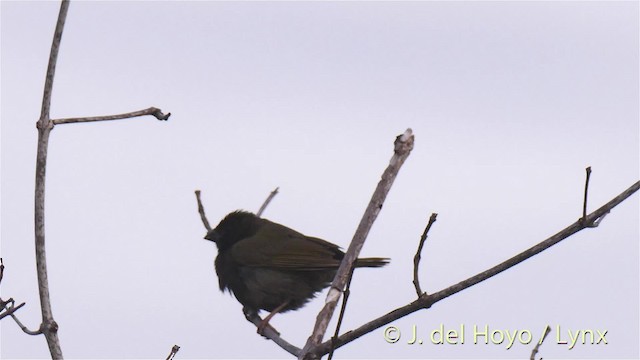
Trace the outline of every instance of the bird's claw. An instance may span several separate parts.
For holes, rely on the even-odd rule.
[[[280,334],[277,330],[266,321],[262,320],[260,323],[257,327],[257,333],[262,336],[264,337],[268,337],[265,335],[265,331],[267,328],[271,330],[276,334],[279,336]]]

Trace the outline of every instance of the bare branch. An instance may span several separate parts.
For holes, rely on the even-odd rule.
[[[24,302],[16,306],[12,306],[8,308],[7,307],[7,311],[0,313],[0,320],[7,316],[13,315],[13,313],[25,305],[25,303]],[[12,303],[13,305],[13,299],[9,299],[11,300],[6,303]]]
[[[164,114],[159,108],[151,107],[146,109],[127,113],[113,115],[90,117],[69,118],[57,119],[51,121],[55,125],[77,123],[117,120],[122,119],[126,119],[148,115],[151,115],[162,121],[162,120],[166,121],[170,117],[171,113]]]
[[[551,330],[551,328],[548,324],[547,327],[546,326],[545,331],[541,339],[536,345],[532,351],[530,358],[530,360],[535,360],[535,355],[538,353],[539,349],[538,351],[539,348],[542,344]]]
[[[53,124],[50,120],[50,109],[53,84],[59,49],[69,5],[68,0],[62,0],[51,48],[46,77],[40,118],[37,123],[38,133],[38,141],[36,167],[36,178],[34,206],[34,216],[36,260],[39,293],[42,316],[41,331],[45,336],[52,359],[62,359],[63,357],[57,332],[58,326],[53,317],[49,292],[45,245],[45,213],[44,208],[46,167],[48,140]],[[12,315],[15,321],[18,320]]]
[[[172,348],[171,352],[167,358],[165,359],[168,360],[172,360],[175,356],[179,350],[180,348],[180,346],[176,345],[175,344]]]
[[[267,338],[271,340],[283,349],[289,353],[295,356],[299,356],[301,350],[297,347],[291,344],[282,338],[281,338],[279,333],[270,325],[265,327],[262,335]],[[261,325],[262,319],[256,312],[249,310],[243,307],[243,312],[247,320],[252,323],[257,327]]]
[[[591,172],[591,168],[590,166],[586,168],[586,175],[584,191],[583,211],[583,215],[582,217],[583,221],[586,221],[587,211],[588,188]]]
[[[330,288],[324,306],[318,315],[312,333],[298,358],[304,358],[308,356],[313,357],[314,349],[322,340],[350,273],[368,234],[383,205],[385,199],[401,167],[413,148],[414,138],[411,129],[407,129],[403,134],[398,136],[394,143],[394,153],[389,164],[375,190],[348,249],[343,259]]]
[[[41,111],[40,119],[46,119],[48,123],[50,116],[50,108],[53,84],[57,62],[58,54],[67,14],[68,10],[69,2],[68,0],[62,0],[57,22],[52,43],[46,76]]]
[[[201,191],[199,190],[195,190],[196,200],[197,198],[198,210],[203,224],[207,231],[211,231],[212,229],[206,217],[203,205],[200,197]]]
[[[339,334],[346,309],[347,304],[350,293],[350,287],[353,276],[354,269],[351,269],[347,283],[345,289],[341,307],[336,327],[333,335],[331,339],[331,343],[335,345],[335,341],[339,335]],[[328,356],[328,360],[330,360],[333,358],[334,350],[337,348],[334,346],[332,346]]]
[[[14,313],[11,313],[10,315],[16,323],[23,331],[24,332],[29,335],[39,335],[43,333],[42,328],[42,324],[41,324],[39,329],[34,331],[30,330],[24,325],[20,322],[20,320],[16,317]]]
[[[0,298],[0,321],[7,316],[13,316],[13,313],[25,305],[24,302],[15,307],[15,302],[13,298],[9,298],[6,302]],[[0,284],[2,281],[5,267],[3,262],[3,258],[0,257]],[[8,308],[7,305],[11,305]]]
[[[429,220],[427,225],[420,239],[419,245],[414,258],[414,262],[413,283],[418,297],[422,296],[424,293],[421,288],[419,281],[419,274],[418,276],[419,265],[421,258],[421,253],[429,231],[431,227],[437,218],[437,213],[432,213]]]
[[[256,214],[256,216],[261,217],[263,212],[272,200],[278,193],[279,189],[279,187],[276,187],[269,195],[260,208]]]
[[[314,353],[317,357],[328,353],[332,346],[340,347],[364,335],[389,323],[421,309],[429,308],[435,303],[494,276],[545,250],[572,235],[586,228],[590,228],[594,222],[601,222],[601,219],[615,207],[640,189],[640,181],[638,181],[610,201],[587,216],[585,221],[580,219],[549,238],[513,257],[487,270],[431,295],[423,294],[416,300],[406,305],[396,309],[338,337],[333,345],[331,340],[324,342],[316,347]]]

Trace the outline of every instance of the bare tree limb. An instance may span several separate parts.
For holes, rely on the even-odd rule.
[[[51,121],[55,125],[77,123],[117,120],[122,119],[126,119],[148,115],[151,115],[162,121],[162,120],[166,121],[170,117],[171,113],[164,114],[159,108],[151,107],[146,109],[127,113],[112,115],[89,117],[70,118],[56,119]]]
[[[21,322],[15,315],[14,313],[10,314],[10,315],[16,323],[23,331],[24,332],[29,335],[39,335],[43,333],[42,328],[42,324],[41,324],[39,329],[34,331],[30,330],[24,325]]]
[[[353,277],[354,269],[352,268],[348,278],[344,293],[341,307],[338,319],[334,333],[331,339],[332,344],[335,344],[335,341],[339,335],[339,334],[346,310],[348,299],[350,295],[350,287]],[[332,360],[334,352],[336,348],[335,346],[332,346],[328,356],[328,360]]]
[[[414,139],[411,129],[407,129],[403,134],[398,136],[394,143],[394,152],[389,165],[382,175],[381,179],[377,186],[347,251],[343,259],[330,288],[324,306],[318,315],[312,334],[307,341],[298,358],[316,357],[314,349],[322,340],[326,332],[329,323],[356,259],[372,226],[380,211],[388,193],[401,167],[413,149]]]
[[[256,216],[261,217],[263,212],[272,200],[278,193],[279,189],[279,187],[276,187],[269,195],[262,205],[261,206],[256,214]]]
[[[586,228],[590,228],[594,222],[598,222],[615,207],[640,189],[640,180],[614,198],[587,216],[586,220],[580,219],[554,235],[536,245],[489,269],[447,288],[430,295],[423,294],[416,300],[406,305],[396,309],[338,337],[333,345],[331,340],[324,342],[316,347],[314,352],[317,357],[327,354],[332,346],[340,347],[376,329],[416,311],[429,308],[435,303],[479,283],[492,277],[545,250],[572,235]]]
[[[200,197],[201,191],[199,190],[195,190],[196,200],[197,198],[198,210],[203,224],[207,231],[211,231],[212,229],[209,223],[205,214],[204,208]]]
[[[166,360],[170,360],[174,359],[175,355],[176,355],[180,348],[180,346],[176,345],[175,344],[172,348],[171,352],[167,358],[166,359]]]
[[[530,358],[530,360],[535,360],[535,355],[538,353],[539,349],[539,348],[542,344],[551,330],[551,328],[548,324],[543,335],[539,342],[536,345],[532,351]]]
[[[418,297],[422,296],[424,293],[421,288],[419,280],[419,274],[418,274],[420,259],[421,261],[421,253],[429,231],[431,227],[437,218],[437,213],[432,213],[429,220],[427,225],[420,239],[419,245],[414,257],[414,261],[413,282]]]
[[[40,119],[45,119],[48,123],[50,115],[50,107],[52,95],[53,84],[57,62],[57,58],[58,54],[69,4],[69,0],[62,0],[55,31],[54,32],[54,37],[52,43],[46,76]]]
[[[48,276],[46,259],[45,234],[45,189],[46,169],[49,135],[55,124],[110,120],[146,115],[152,115],[161,120],[166,120],[170,114],[164,114],[157,108],[151,108],[137,112],[117,115],[82,118],[74,118],[51,120],[50,113],[53,85],[59,50],[69,5],[69,0],[62,0],[54,34],[49,58],[45,83],[40,117],[36,124],[38,131],[38,136],[35,183],[34,214],[34,224],[37,274],[42,316],[42,322],[38,331],[31,331],[25,328],[13,314],[11,315],[26,333],[31,334],[41,333],[45,335],[52,359],[63,359],[58,333],[58,325],[53,317],[48,282]]]
[[[59,49],[69,4],[68,0],[62,0],[51,48],[46,77],[40,118],[37,123],[38,133],[38,141],[36,167],[35,201],[35,236],[36,262],[42,321],[40,328],[46,339],[52,359],[62,359],[63,357],[57,332],[58,326],[53,317],[48,283],[45,244],[45,213],[44,208],[46,167],[48,140],[53,124],[50,120],[50,109],[53,84]]]

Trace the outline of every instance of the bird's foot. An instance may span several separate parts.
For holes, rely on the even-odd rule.
[[[265,330],[269,329],[276,333],[277,335],[281,335],[280,334],[274,327],[269,324],[270,319],[266,318],[265,319],[261,321],[259,325],[257,327],[257,333],[262,336],[265,337]]]

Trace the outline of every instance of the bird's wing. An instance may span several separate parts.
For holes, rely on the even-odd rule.
[[[271,222],[268,226],[264,226],[254,235],[238,242],[230,249],[233,259],[238,263],[244,266],[277,268],[278,269],[293,269],[303,271],[307,271],[327,269],[334,269],[338,267],[344,255],[337,245],[328,242],[321,239],[306,236],[284,226]]]

